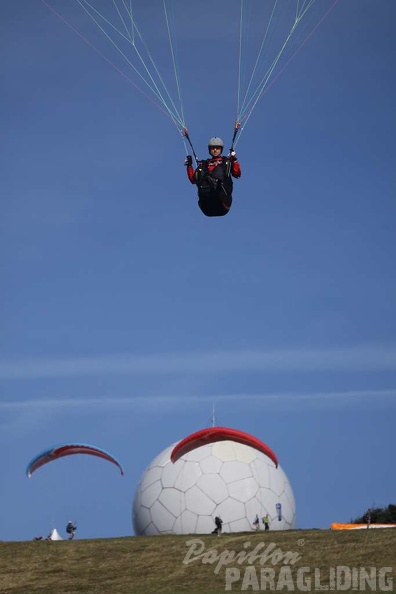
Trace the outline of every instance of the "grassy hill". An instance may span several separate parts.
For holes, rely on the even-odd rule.
[[[373,586],[379,591],[396,592],[396,529],[375,529],[343,532],[319,530],[297,530],[280,532],[227,534],[222,535],[137,537],[93,540],[21,542],[0,542],[0,594],[67,594],[71,593],[94,594],[179,594],[189,593],[218,594],[226,592],[255,591],[277,592],[300,591],[317,591],[326,586],[333,591],[374,591]],[[188,542],[194,539],[200,539],[195,546],[204,548],[205,557],[197,557],[198,548],[193,555]],[[267,581],[261,583],[261,569]],[[187,562],[186,555],[189,549],[191,562]],[[382,571],[384,567],[392,568],[391,572]],[[251,559],[245,558],[250,551]]]

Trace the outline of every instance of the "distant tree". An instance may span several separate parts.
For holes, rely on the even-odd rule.
[[[371,516],[370,523],[375,524],[379,523],[380,524],[396,524],[396,505],[393,504],[389,504],[388,507],[380,508],[371,508]],[[352,521],[352,523],[367,523],[367,511],[363,516],[359,517]]]

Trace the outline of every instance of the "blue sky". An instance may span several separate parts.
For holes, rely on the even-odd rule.
[[[144,468],[164,447],[209,424],[214,402],[217,424],[248,431],[273,448],[296,494],[298,528],[328,528],[332,521],[347,521],[363,513],[368,506],[394,503],[396,480],[394,469],[396,393],[395,168],[396,41],[393,28],[396,6],[393,0],[341,0],[258,105],[236,145],[243,177],[235,182],[233,207],[227,217],[211,220],[201,215],[184,169],[185,150],[177,130],[165,116],[37,0],[2,3],[1,33],[2,109],[1,177],[0,440],[1,445],[0,540],[27,540],[56,526],[62,534],[69,518],[78,521],[80,538],[130,535],[132,497]],[[221,9],[209,21],[192,5],[176,13],[181,79],[186,119],[197,153],[204,158],[207,140],[215,134],[230,142],[235,116],[236,61],[227,44],[236,44],[234,12]],[[119,458],[126,470],[123,478],[112,465],[92,458],[77,456],[48,465],[28,480],[24,471],[31,458],[48,446],[70,440],[101,446]],[[161,35],[154,27],[159,2],[152,0],[141,24],[162,64]]]

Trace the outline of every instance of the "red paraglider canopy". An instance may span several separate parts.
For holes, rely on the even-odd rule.
[[[268,456],[278,468],[278,459],[274,452],[265,444],[257,438],[247,433],[234,429],[222,427],[211,427],[196,432],[188,436],[179,442],[174,448],[171,453],[171,461],[174,463],[184,455],[193,450],[204,445],[220,441],[234,441],[252,447]]]

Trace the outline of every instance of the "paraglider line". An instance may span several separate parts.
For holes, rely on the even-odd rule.
[[[86,0],[75,0],[92,20],[101,32],[119,53],[128,64],[151,90],[164,106],[167,110],[171,118],[176,118],[167,104],[151,73],[149,68],[135,44],[129,36],[127,37],[112,23],[93,6]],[[151,82],[148,81],[124,53],[116,42],[95,17],[92,13],[96,14],[101,19],[133,47]],[[156,73],[163,86],[176,113],[177,110],[163,80],[139,31],[135,22],[132,21],[132,26],[137,32],[144,46]],[[122,15],[118,7],[113,0],[116,9],[122,23],[126,26]],[[127,8],[123,5],[127,12],[129,14]],[[85,5],[89,6],[88,10]],[[177,114],[179,121],[180,116]]]
[[[198,164],[199,160],[195,152],[193,145],[189,136],[189,133],[187,128],[184,128],[182,131],[182,135],[188,142],[191,148],[196,164]]]
[[[236,143],[236,139],[238,132],[240,128],[240,122],[236,121],[234,127],[234,131],[230,149],[229,150],[229,156],[231,157],[232,152],[234,151],[234,147]],[[231,158],[228,160],[226,174],[228,178],[230,176],[232,163]]]
[[[311,37],[325,19],[334,8],[339,0],[334,0],[333,4],[329,8],[305,39],[295,51],[273,79],[271,82],[257,99],[255,103],[247,114],[241,118],[241,121],[247,121],[252,113],[258,101],[262,99],[264,96],[274,84],[288,66],[300,51],[306,44]]]
[[[159,109],[173,122],[176,127],[179,127],[169,114],[162,108],[160,104],[155,101],[147,94],[135,83],[119,68],[112,62],[85,37],[81,32],[64,17],[60,14],[50,5],[44,0],[40,0],[57,18],[65,24],[85,42],[89,46],[104,60],[112,67],[126,80],[138,90],[142,94],[153,104]]]

